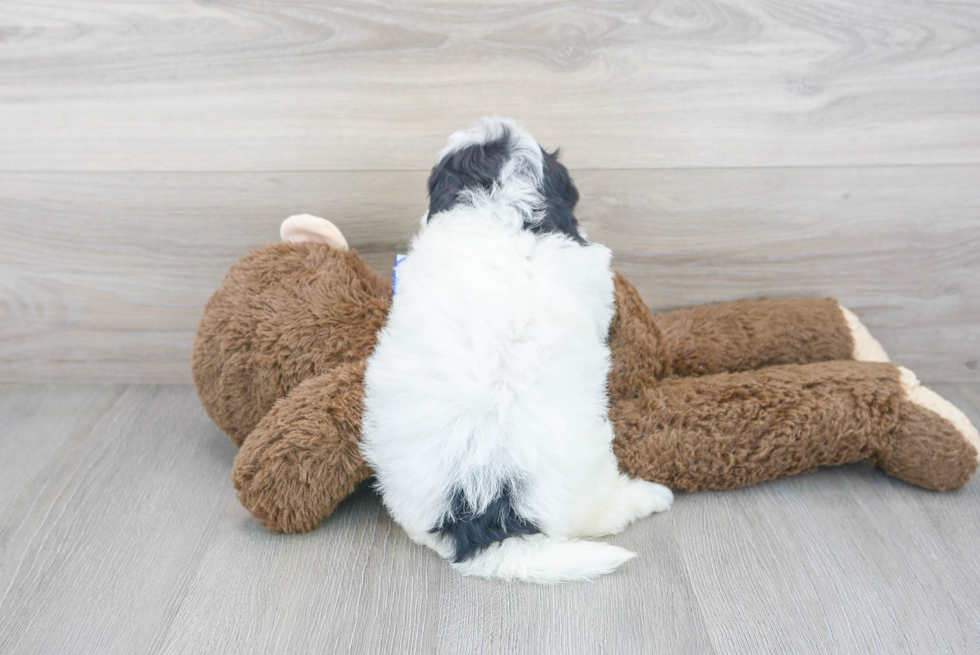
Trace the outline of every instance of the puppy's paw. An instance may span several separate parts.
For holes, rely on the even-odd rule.
[[[634,479],[630,484],[635,512],[635,518],[646,517],[652,513],[665,511],[670,508],[674,497],[670,489],[663,485],[638,479]]]
[[[598,537],[619,533],[635,520],[648,516],[652,513],[665,511],[671,506],[674,496],[668,488],[662,485],[638,479],[632,479],[621,473],[616,492],[608,498],[609,504],[603,507],[600,512],[587,515],[574,531],[575,536],[586,537]]]

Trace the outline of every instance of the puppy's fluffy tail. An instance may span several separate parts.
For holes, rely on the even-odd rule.
[[[552,583],[590,580],[600,575],[609,573],[628,560],[635,557],[635,553],[605,543],[555,538],[540,533],[530,536],[509,538],[491,546],[472,558],[452,566],[465,575],[542,583]]]

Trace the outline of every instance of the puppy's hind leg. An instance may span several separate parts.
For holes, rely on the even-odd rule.
[[[625,480],[626,490],[624,494],[624,504],[631,507],[632,517],[630,521],[648,516],[652,513],[666,511],[671,507],[674,497],[672,491],[664,485],[640,479],[631,479],[626,476],[622,475]]]
[[[673,501],[673,494],[668,488],[660,484],[632,478],[618,472],[615,478],[610,480],[605,493],[600,494],[601,500],[586,515],[578,527],[578,536],[595,537],[619,533],[634,520],[645,517],[655,512],[661,512],[669,509]]]
[[[666,511],[674,501],[674,494],[662,484],[632,478],[619,472],[619,467],[613,455],[611,451],[590,477],[596,483],[590,489],[582,491],[578,499],[583,510],[575,524],[574,535],[582,537],[599,537],[620,532],[633,521],[656,512]]]

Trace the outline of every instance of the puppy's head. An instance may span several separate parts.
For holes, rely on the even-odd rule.
[[[454,133],[440,154],[428,180],[429,209],[424,222],[461,203],[472,205],[488,202],[502,203],[511,206],[523,215],[524,228],[536,233],[562,233],[580,243],[586,243],[579,231],[574,211],[579,195],[566,167],[558,161],[558,151],[547,153],[514,120],[486,118],[470,129]]]

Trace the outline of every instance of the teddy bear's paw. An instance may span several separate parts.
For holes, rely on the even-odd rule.
[[[916,404],[937,414],[948,421],[976,450],[980,460],[980,435],[967,416],[958,408],[932,390],[922,385],[912,371],[903,367],[898,367],[900,372],[900,383],[907,399]]]
[[[855,361],[874,362],[886,363],[890,361],[888,356],[881,344],[873,337],[868,329],[858,318],[855,314],[845,307],[838,304],[850,331],[854,345],[852,357]]]
[[[253,466],[239,462],[237,458],[232,477],[240,502],[262,526],[276,533],[300,533],[312,531],[317,528],[324,515],[316,511],[318,507],[315,501],[294,492],[287,479],[283,484],[274,479],[265,471],[255,471]]]
[[[302,242],[312,242],[323,243],[336,250],[345,251],[349,249],[348,243],[340,230],[333,223],[326,219],[308,214],[292,215],[280,225],[280,236],[282,241],[291,243]]]

